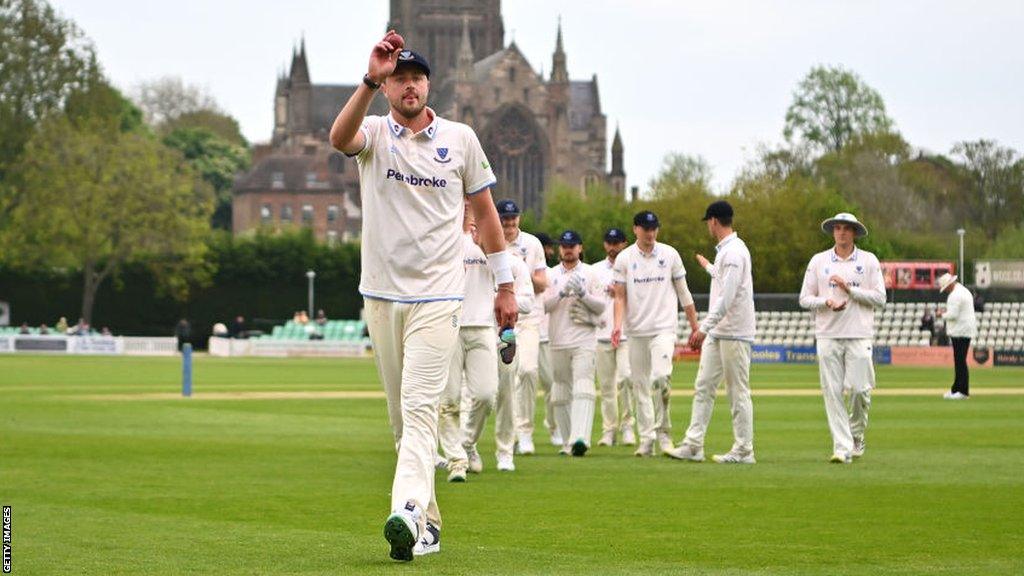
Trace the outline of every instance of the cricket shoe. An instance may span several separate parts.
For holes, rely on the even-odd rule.
[[[558,455],[563,456],[567,456],[571,455],[571,451],[570,447],[564,445],[559,448]]]
[[[613,446],[615,442],[615,434],[614,430],[604,432],[598,442],[598,446]]]
[[[665,455],[678,460],[686,460],[696,462],[703,462],[705,459],[703,449],[684,443],[677,448],[665,452]]]
[[[714,462],[722,464],[755,464],[756,461],[752,453],[742,453],[732,450],[724,455],[714,455],[712,458]]]
[[[949,391],[944,394],[943,398],[947,400],[964,400],[969,399],[969,395],[958,392]]]
[[[663,454],[671,451],[675,449],[674,443],[673,443],[669,434],[664,432],[659,432],[657,436],[658,444],[660,450]]]
[[[424,535],[418,541],[413,549],[414,556],[422,556],[428,554],[435,553],[440,551],[440,532],[438,528],[428,521]]]
[[[531,455],[535,453],[535,447],[531,435],[529,434],[519,433],[518,438],[517,449],[519,454],[524,455]]]
[[[498,471],[505,471],[510,472],[515,471],[515,467],[512,454],[498,454],[497,457],[497,463],[496,467]]]
[[[636,437],[632,427],[628,427],[623,429],[621,435],[621,440],[623,445],[630,446],[634,446],[636,443]]]
[[[586,442],[583,438],[579,438],[572,444],[571,449],[571,454],[576,457],[581,457],[585,455],[589,448],[588,444]]]
[[[392,513],[385,522],[384,529],[384,535],[391,547],[389,555],[393,559],[406,562],[414,559],[413,549],[420,537],[419,530],[419,524],[422,512],[419,507],[410,500],[403,508]]]
[[[560,447],[564,445],[562,437],[557,433],[552,433],[550,437],[550,441],[552,446]]]
[[[852,464],[852,456],[849,454],[838,453],[834,453],[830,459],[830,463],[841,464]]]
[[[854,437],[853,448],[850,454],[852,458],[859,458],[863,456],[865,452],[866,448],[866,441],[862,438]]]
[[[640,457],[654,457],[654,444],[653,440],[642,440],[638,448],[634,453],[635,456]]]
[[[454,461],[449,466],[449,474],[446,480],[451,483],[463,483],[467,481],[467,463],[464,461]]]
[[[475,446],[470,446],[465,448],[467,455],[467,467],[469,473],[478,474],[482,472],[483,468],[482,458],[480,456]]]

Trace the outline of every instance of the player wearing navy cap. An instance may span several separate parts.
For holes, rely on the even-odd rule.
[[[634,412],[635,396],[630,376],[628,339],[623,335],[617,348],[612,346],[611,337],[614,321],[614,280],[613,267],[618,254],[628,246],[625,232],[617,228],[611,228],[605,232],[603,247],[607,258],[591,265],[603,290],[606,307],[603,313],[595,318],[597,329],[596,371],[601,400],[602,434],[598,446],[610,446],[616,443],[616,434],[620,434],[621,443],[628,446],[635,445],[634,422]]]
[[[704,217],[709,233],[717,241],[715,261],[704,266],[712,276],[709,300],[709,312],[698,329],[692,332],[689,343],[692,349],[701,349],[700,363],[697,374],[689,428],[681,445],[666,454],[674,458],[702,462],[705,435],[711,418],[718,386],[724,380],[729,397],[734,435],[734,442],[730,452],[712,457],[715,462],[726,464],[755,464],[753,445],[753,411],[749,383],[751,348],[756,332],[750,251],[732,229],[733,209],[727,201],[716,201],[708,206]],[[703,266],[707,260],[698,256]]]
[[[601,314],[605,307],[601,286],[591,267],[579,259],[583,249],[583,239],[575,231],[567,230],[559,236],[559,254],[562,262],[548,271],[550,284],[544,296],[544,305],[549,317],[550,352],[554,379],[551,395],[554,418],[564,442],[560,453],[583,456],[590,448],[595,396],[594,382],[596,334],[592,316]]]
[[[520,208],[512,199],[504,199],[497,202],[497,210],[509,252],[524,261],[531,272],[537,301],[531,313],[520,318],[516,330],[517,354],[519,366],[514,394],[516,426],[518,449],[521,454],[532,454],[535,449],[532,437],[539,369],[539,349],[540,331],[544,313],[540,297],[547,285],[547,266],[543,247],[536,237],[519,229]]]
[[[467,125],[442,119],[427,107],[430,68],[423,56],[405,49],[403,39],[392,30],[372,49],[366,75],[335,120],[329,139],[334,148],[357,158],[362,193],[361,292],[378,371],[384,387],[398,456],[391,494],[391,513],[383,527],[392,558],[408,562],[417,553],[438,552],[441,520],[434,492],[434,458],[436,453],[439,400],[448,378],[449,366],[458,338],[460,313],[464,290],[462,219],[464,197],[468,195],[488,262],[499,288],[493,303],[498,326],[514,326],[517,316],[511,268],[490,191],[496,180],[475,133]],[[391,111],[385,116],[366,116],[372,99],[382,87]]]
[[[670,434],[669,404],[671,393],[672,360],[675,348],[678,307],[682,306],[692,329],[697,330],[697,313],[685,278],[686,272],[678,252],[672,246],[656,242],[660,224],[656,215],[648,210],[635,214],[633,231],[638,241],[618,254],[614,264],[615,296],[614,323],[611,339],[613,346],[620,346],[623,334],[629,337],[630,370],[637,398],[637,421],[640,437],[640,444],[635,454],[639,456],[653,456],[655,439],[663,453],[674,449]]]

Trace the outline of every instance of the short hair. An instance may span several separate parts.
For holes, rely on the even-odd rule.
[[[715,216],[714,218],[719,221],[720,225],[725,226],[731,226],[733,221],[733,216],[722,216]]]

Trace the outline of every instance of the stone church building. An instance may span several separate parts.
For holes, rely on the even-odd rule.
[[[475,129],[499,182],[493,191],[495,199],[514,198],[524,210],[542,211],[545,192],[557,181],[585,192],[590,185],[605,185],[624,195],[623,145],[617,129],[610,150],[612,167],[608,168],[607,120],[601,106],[596,75],[587,80],[571,80],[559,22],[549,75],[542,75],[528,62],[514,41],[506,46],[499,0],[390,0],[390,27],[400,31],[408,47],[425,55],[432,65],[430,105],[442,117],[465,122]],[[252,170],[236,179],[233,203],[233,227],[236,235],[262,226],[278,229],[291,225],[311,226],[318,239],[333,243],[358,238],[361,221],[358,172],[355,162],[332,149],[327,138],[335,117],[357,86],[312,84],[304,42],[294,51],[289,71],[278,78],[274,104],[274,128],[271,142],[256,148]],[[387,114],[387,103],[383,96],[375,97],[370,114]]]

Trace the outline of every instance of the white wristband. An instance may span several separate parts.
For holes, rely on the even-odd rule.
[[[511,264],[509,260],[510,256],[505,250],[497,253],[488,254],[487,257],[489,267],[494,275],[496,284],[512,283],[514,280],[511,267]]]

